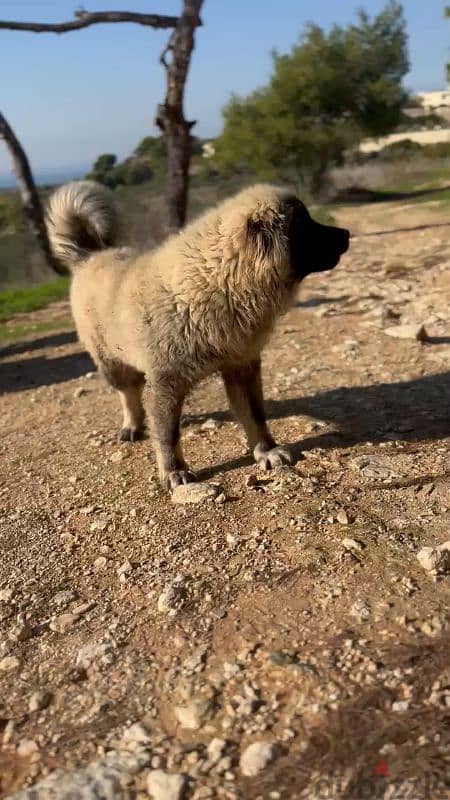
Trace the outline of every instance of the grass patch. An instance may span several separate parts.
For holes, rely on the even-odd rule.
[[[73,321],[69,319],[61,319],[59,320],[50,322],[26,323],[19,325],[9,325],[5,324],[0,326],[0,343],[3,344],[21,340],[26,337],[32,334],[37,334],[49,332],[56,330],[73,328]]]
[[[0,292],[0,321],[6,320],[17,314],[26,313],[38,310],[45,307],[55,301],[63,299],[67,297],[69,288],[69,277],[62,277],[51,282],[27,288],[5,290]]]

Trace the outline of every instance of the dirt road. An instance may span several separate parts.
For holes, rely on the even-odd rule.
[[[201,386],[187,402],[183,423],[186,456],[204,480],[222,483],[225,497],[196,506],[175,505],[159,490],[149,441],[118,446],[115,439],[120,420],[117,399],[95,375],[71,330],[12,345],[0,353],[0,797],[5,798],[36,783],[38,792],[16,795],[22,798],[124,798],[262,800],[301,798],[450,797],[449,577],[434,578],[415,557],[420,548],[450,540],[449,398],[450,394],[450,225],[448,213],[432,205],[390,205],[342,209],[339,218],[358,234],[342,264],[332,274],[307,279],[296,306],[280,324],[264,359],[267,405],[277,440],[291,443],[298,459],[295,467],[261,475],[243,453],[242,433],[227,415],[223,390],[216,378]],[[390,336],[385,330],[409,323],[428,332],[428,342]]]

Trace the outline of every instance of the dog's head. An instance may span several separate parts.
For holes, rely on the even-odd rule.
[[[334,268],[349,246],[350,232],[345,229],[329,225],[320,224],[313,219],[305,206],[298,198],[283,191],[267,187],[265,197],[262,191],[263,187],[254,187],[259,190],[259,201],[247,218],[247,244],[250,257],[255,263],[278,267],[283,266],[290,274],[291,280],[300,281],[310,273],[325,271]]]
[[[285,229],[289,244],[291,266],[296,276],[300,280],[310,273],[329,270],[335,267],[344,253],[348,250],[350,234],[347,229],[316,222],[311,216],[303,203],[295,197],[291,197],[284,200],[285,218]]]

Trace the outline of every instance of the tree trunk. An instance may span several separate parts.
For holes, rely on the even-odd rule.
[[[6,119],[0,112],[0,137],[4,140],[13,160],[13,169],[17,178],[23,208],[31,229],[43,254],[44,258],[51,269],[60,274],[66,274],[66,271],[53,256],[49,241],[42,207],[27,157],[20,143]]]
[[[183,103],[185,86],[194,44],[195,29],[201,24],[199,15],[203,0],[184,0],[183,11],[166,47],[161,56],[161,61],[167,71],[167,90],[165,102],[158,109],[156,121],[164,136],[167,150],[167,183],[166,192],[168,227],[169,231],[175,231],[181,228],[186,220],[187,201],[189,184],[189,169],[191,154],[191,129],[195,123],[187,121],[184,117]],[[165,60],[169,51],[171,55],[170,64]]]

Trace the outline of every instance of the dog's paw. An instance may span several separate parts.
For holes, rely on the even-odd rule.
[[[290,452],[285,448],[278,446],[272,448],[268,450],[263,450],[258,444],[254,450],[254,460],[261,469],[266,471],[280,466],[293,464],[293,458]]]
[[[175,488],[183,484],[193,483],[197,481],[196,475],[192,472],[186,469],[180,469],[171,472],[164,476],[163,480],[163,484],[166,488],[170,490]]]
[[[119,433],[117,438],[119,443],[128,442],[135,442],[143,438],[143,433],[142,429],[133,427],[126,427],[121,429]]]

